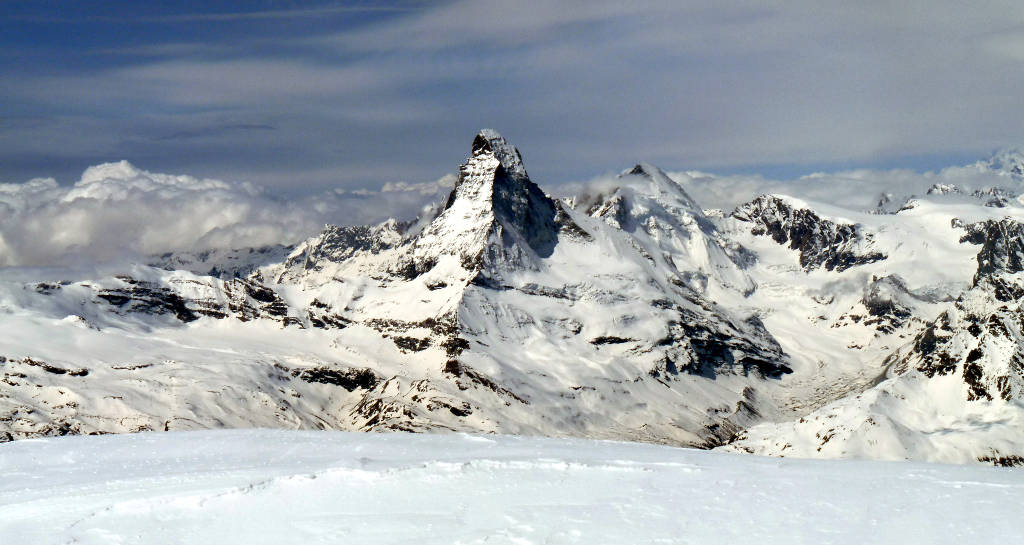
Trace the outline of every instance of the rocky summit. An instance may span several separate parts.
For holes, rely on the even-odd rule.
[[[900,209],[854,210],[777,195],[760,195],[728,214],[702,210],[700,195],[653,165],[641,163],[570,198],[554,198],[530,178],[519,151],[492,129],[476,134],[450,194],[420,216],[363,226],[333,226],[296,245],[170,253],[132,264],[89,269],[2,269],[0,282],[0,441],[54,435],[249,427],[355,430],[457,431],[625,439],[786,456],[915,459],[1012,465],[1024,461],[1024,341],[1021,180],[1013,162],[1001,187],[971,192],[944,187],[907,201]]]

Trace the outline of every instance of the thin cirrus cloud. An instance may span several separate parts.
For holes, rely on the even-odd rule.
[[[297,196],[337,188],[378,187],[395,179],[430,180],[455,168],[477,128],[495,126],[521,148],[533,178],[550,187],[645,160],[677,171],[693,168],[731,173],[766,169],[782,177],[857,166],[936,169],[1022,141],[1015,113],[1024,77],[1020,47],[1024,14],[1016,1],[966,5],[956,2],[847,3],[793,2],[616,2],[465,2],[390,4],[382,11],[360,16],[335,4],[306,3],[293,10],[190,11],[143,15],[133,27],[130,14],[74,23],[76,32],[124,30],[132,40],[82,46],[80,65],[36,63],[0,85],[11,122],[0,123],[0,180],[12,182],[48,175],[70,184],[86,166],[125,157],[146,168],[255,182],[273,191]],[[37,55],[65,53],[71,45],[57,42]],[[19,120],[35,119],[30,129]]]
[[[156,23],[184,23],[248,21],[266,19],[297,19],[327,16],[342,13],[385,11],[402,11],[409,9],[400,6],[372,5],[335,5],[322,7],[270,10],[204,13],[200,12],[190,13],[143,16],[105,15],[91,15],[72,17],[66,17],[51,15],[24,15],[11,17],[15,20],[25,22],[77,24],[104,23],[129,24]]]

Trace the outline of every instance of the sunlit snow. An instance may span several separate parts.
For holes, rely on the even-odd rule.
[[[237,430],[24,440],[0,446],[0,542],[15,544],[160,544],[164,543],[271,544],[484,543],[514,544],[795,543],[1016,543],[1024,536],[1018,509],[1024,499],[1024,472],[994,468],[900,463],[774,459],[639,444],[500,436],[379,434]]]

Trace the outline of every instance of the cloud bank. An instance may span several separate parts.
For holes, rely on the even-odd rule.
[[[997,153],[988,159],[961,166],[950,166],[937,171],[919,172],[908,169],[859,169],[831,172],[820,172],[791,179],[778,179],[757,175],[720,175],[696,171],[666,172],[670,177],[682,186],[694,201],[704,208],[718,208],[726,213],[762,194],[781,194],[816,203],[838,206],[845,209],[869,212],[881,211],[893,212],[912,198],[930,198],[959,199],[975,203],[984,202],[993,195],[987,191],[997,187],[1011,197],[1024,193],[1024,152],[1008,149]],[[558,195],[575,196],[577,202],[585,202],[589,197],[629,183],[629,177],[621,178],[615,174],[606,174],[581,182],[566,183],[556,188]],[[974,191],[984,192],[981,196],[971,196]],[[886,201],[885,205],[880,207],[880,201]]]
[[[0,184],[0,266],[48,266],[144,259],[168,252],[242,248],[294,243],[317,233],[327,223],[346,225],[376,223],[390,217],[411,219],[448,195],[457,178],[451,173],[432,181],[413,183],[401,181],[387,182],[379,189],[334,189],[285,198],[255,184],[150,172],[123,161],[88,167],[73,186],[63,188],[53,178],[37,178],[21,184]],[[872,210],[886,193],[896,206],[913,196],[923,196],[935,185],[955,186],[964,193],[996,187],[1008,188],[1014,195],[1024,192],[1024,154],[1006,151],[987,160],[933,172],[864,169],[809,175],[785,181],[754,175],[723,176],[693,171],[669,173],[701,206],[729,211],[763,193],[778,193],[855,210]],[[624,182],[609,174],[588,181],[541,188],[556,195],[590,194]]]
[[[353,224],[370,223],[389,217],[412,218],[427,204],[447,194],[455,179],[450,174],[434,182],[415,183],[397,182],[385,185],[381,190],[327,191],[289,199],[277,197],[250,183],[233,183],[190,176],[151,173],[123,161],[89,167],[72,187],[60,187],[53,178],[35,179],[23,184],[0,184],[0,266],[33,266],[95,263],[157,255],[166,252],[240,248],[293,243],[318,232],[325,223]]]
[[[934,186],[946,186],[946,190],[968,195],[972,192],[1000,188],[1015,196],[1024,192],[1024,153],[1012,150],[1005,150],[988,159],[962,166],[952,166],[933,172],[918,172],[907,169],[878,170],[870,169],[859,169],[829,173],[820,172],[788,180],[769,179],[762,176],[720,176],[693,171],[669,173],[671,177],[680,183],[697,202],[708,208],[718,208],[728,212],[758,195],[768,193],[788,195],[809,201],[833,205],[853,210],[870,211],[878,209],[881,200],[891,203],[884,208],[891,211],[911,198],[924,198]]]

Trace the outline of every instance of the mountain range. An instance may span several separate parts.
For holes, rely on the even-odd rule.
[[[477,133],[449,196],[415,218],[362,226],[329,226],[300,244],[163,253],[135,262],[76,267],[6,267],[0,276],[0,441],[40,436],[251,427],[377,431],[454,431],[632,440],[780,456],[893,459],[1008,465],[1024,464],[1024,203],[1024,160],[1007,153],[977,165],[1000,183],[983,188],[940,183],[915,196],[884,192],[869,209],[778,194],[756,195],[733,210],[702,208],[701,183],[642,163],[568,198],[552,197],[530,178],[519,151],[493,130]]]

